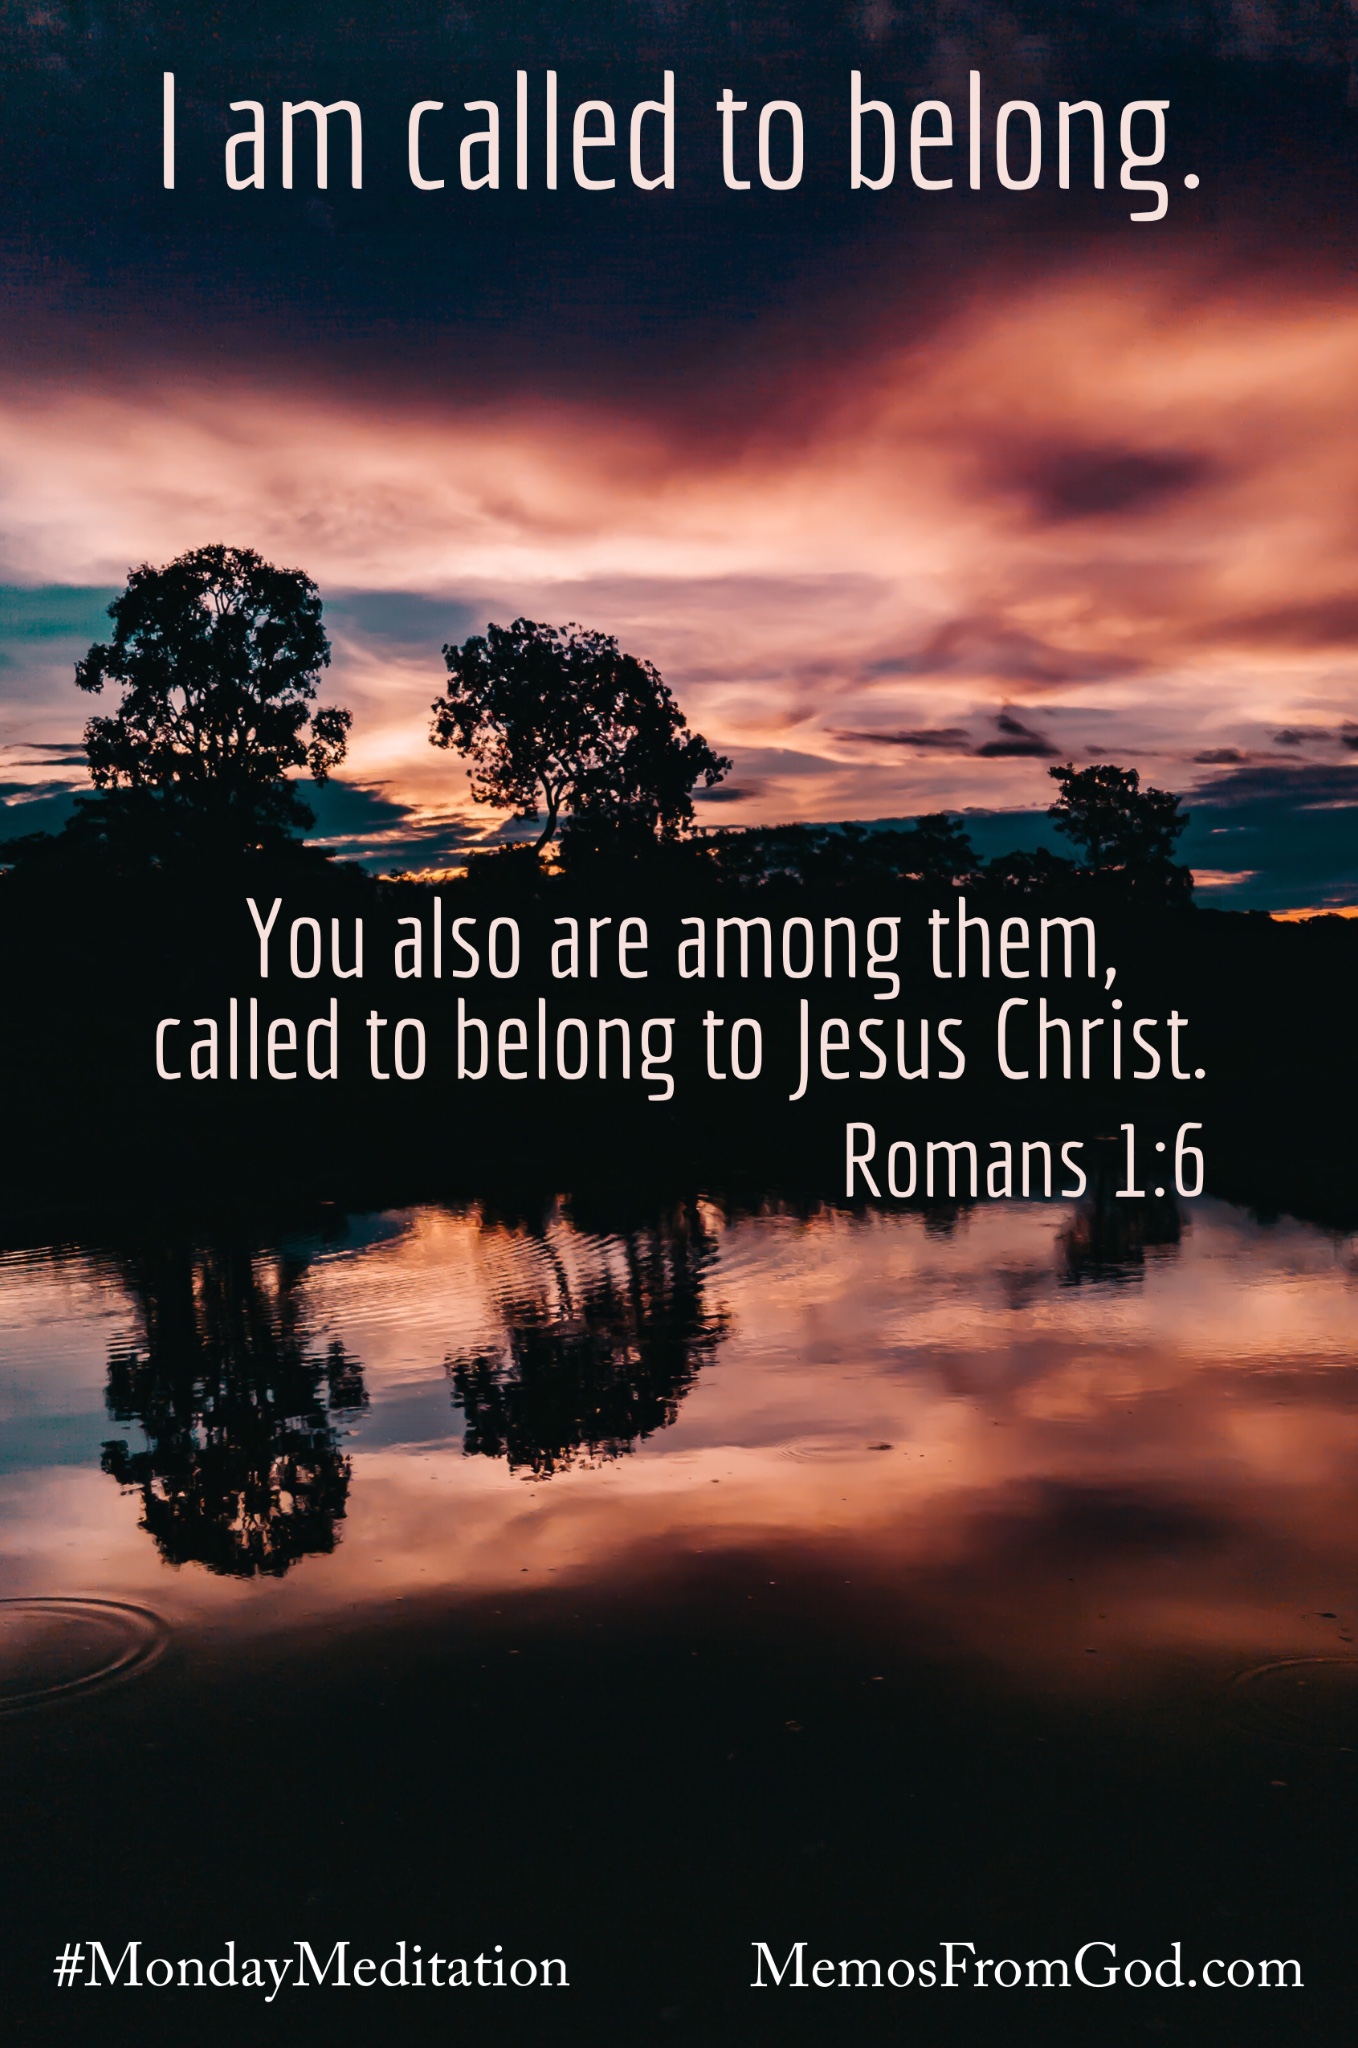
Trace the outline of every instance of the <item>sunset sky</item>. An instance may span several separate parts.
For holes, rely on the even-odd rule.
[[[3,260],[9,341],[0,364],[0,778],[8,832],[55,823],[81,779],[82,700],[70,676],[129,567],[220,538],[307,571],[322,588],[335,655],[322,695],[354,710],[351,757],[320,807],[319,835],[384,867],[438,865],[501,822],[471,804],[457,763],[426,744],[443,642],[517,615],[597,626],[658,664],[692,723],[736,762],[704,822],[888,818],[965,808],[984,852],[1032,838],[1054,760],[1117,760],[1192,798],[1187,853],[1210,901],[1278,908],[1358,902],[1358,299],[1352,289],[1355,97],[1323,9],[1219,6],[1190,29],[1151,10],[975,6],[854,9],[799,37],[762,9],[614,8],[591,42],[524,11],[444,20],[416,8],[398,45],[371,24],[328,35],[302,10],[281,39],[245,8],[188,33],[110,9],[102,41],[55,15],[9,28]],[[403,110],[418,98],[494,97],[510,123],[517,64],[539,94],[545,66],[560,66],[563,114],[597,92],[627,110],[678,76],[678,180],[674,193],[514,192],[511,140],[501,190],[414,195],[405,184]],[[844,130],[849,66],[899,111],[937,95],[965,126],[967,68],[981,67],[988,118],[1002,97],[1030,98],[1043,111],[1046,169],[1034,192],[1000,191],[989,143],[982,191],[968,191],[963,145],[950,194],[914,192],[902,157],[890,192],[848,192]],[[808,175],[795,193],[723,189],[714,100],[725,84],[806,107]],[[351,193],[337,152],[328,194],[277,189],[276,106],[307,95],[363,99],[368,179]],[[1135,226],[1118,180],[1117,109],[1141,96],[1170,100],[1166,221]],[[1109,178],[1103,193],[1055,187],[1055,103],[1089,94],[1109,109]],[[245,96],[270,108],[271,178],[265,193],[225,191],[220,144]],[[179,182],[160,189],[160,75],[179,78]]]

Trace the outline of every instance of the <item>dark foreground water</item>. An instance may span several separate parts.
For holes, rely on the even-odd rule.
[[[14,1251],[0,1267],[0,1773],[6,1890],[2,1977],[7,2029],[23,2040],[666,2042],[1347,2042],[1355,2024],[1358,1386],[1353,1243],[1203,1203],[1139,1241],[1114,1218],[1035,1204],[954,1219],[747,1216],[692,1203],[604,1229],[564,1210],[520,1217],[440,1210],[313,1218],[291,1230]],[[319,1955],[427,1957],[566,1963],[570,1989],[213,1989],[57,1987],[57,1953],[93,1939],[147,1961]],[[1033,1958],[1166,1962],[1180,1942],[1184,1988],[1027,1988]],[[921,1983],[949,1940],[992,1962],[985,1987]],[[750,1989],[761,1940],[781,1967],[801,1941],[806,1988]],[[913,1982],[859,1989],[843,1962],[867,1958]],[[1303,1989],[1258,1988],[1263,1963],[1295,1958]]]

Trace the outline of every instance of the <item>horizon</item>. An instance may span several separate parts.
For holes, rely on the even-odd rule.
[[[1249,759],[1216,766],[1208,777],[1175,789],[1191,819],[1179,852],[1205,905],[1290,916],[1358,910],[1358,764],[1298,764],[1275,753],[1271,760]],[[98,635],[119,585],[0,587],[0,673],[12,702],[9,725],[44,727],[43,738],[0,741],[0,840],[61,828],[89,783],[81,738],[87,702],[74,691],[73,664]],[[307,842],[377,873],[446,874],[457,870],[470,854],[533,836],[536,827],[472,802],[457,758],[404,752],[390,777],[354,774],[368,739],[357,722],[350,759],[324,786],[297,777],[316,824],[302,835]],[[963,798],[852,816],[830,814],[835,783],[789,814],[774,809],[778,793],[751,792],[742,785],[739,754],[728,782],[695,791],[699,831],[793,825],[890,827],[907,825],[932,809],[961,817],[983,860],[1013,850],[1065,847],[1048,818],[1050,747],[1024,750],[1021,736],[1014,752],[982,753],[983,763],[1020,761],[1036,802],[985,803],[962,782]],[[349,592],[325,604],[335,655],[321,679],[320,702],[342,701],[344,676],[360,674],[363,654],[353,620],[407,611],[407,593]],[[912,777],[898,773],[891,792],[909,797]],[[437,639],[425,681],[439,687]],[[371,679],[352,693],[372,711]],[[410,663],[401,677],[405,697],[414,695]],[[1138,764],[1144,783],[1158,780],[1143,758]],[[439,800],[435,784],[450,784],[452,797]],[[437,601],[420,599],[418,611],[438,610]],[[375,746],[385,738],[380,718]]]

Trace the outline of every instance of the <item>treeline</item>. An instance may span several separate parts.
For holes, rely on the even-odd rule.
[[[906,830],[800,824],[702,833],[695,829],[694,792],[721,784],[733,764],[692,730],[657,670],[604,633],[519,619],[443,649],[447,683],[431,705],[430,743],[464,759],[473,799],[538,830],[536,838],[472,855],[471,878],[534,888],[544,872],[592,879],[622,871],[687,881],[704,874],[727,888],[885,886],[908,882],[1007,889],[1024,896],[1096,886],[1136,903],[1181,904],[1191,899],[1192,876],[1173,856],[1187,819],[1175,794],[1141,786],[1138,772],[1109,763],[1051,768],[1059,792],[1048,814],[1075,854],[1015,852],[982,864],[957,817],[931,813]],[[133,877],[171,865],[224,870],[251,857],[294,858],[313,817],[296,793],[299,769],[321,782],[344,760],[353,717],[344,707],[316,705],[319,677],[331,658],[318,589],[301,571],[276,569],[251,551],[215,545],[192,551],[160,570],[143,564],[109,608],[114,633],[76,664],[75,684],[88,695],[119,690],[117,705],[87,722],[83,739],[94,793],[80,796],[63,832],[14,838],[0,848],[0,866],[60,883],[95,869]]]
[[[729,891],[760,892],[928,887],[1035,898],[1080,897],[1098,902],[1185,909],[1193,903],[1192,874],[1161,849],[1146,852],[1138,825],[1138,804],[1165,794],[1140,790],[1136,771],[1100,763],[1084,771],[1063,768],[1051,772],[1064,778],[1062,799],[1048,811],[1058,829],[1079,825],[1091,783],[1099,795],[1113,788],[1105,807],[1122,813],[1125,829],[1066,857],[1044,848],[1011,851],[986,860],[976,851],[962,817],[947,812],[922,815],[906,828],[845,821],[723,828],[667,842],[568,838],[553,861],[544,864],[536,847],[513,846],[470,855],[464,871],[471,882],[505,890],[535,890],[542,878],[560,876],[591,885],[626,872],[660,886],[713,886]],[[1173,797],[1175,835],[1189,822]]]
[[[746,1198],[840,1199],[847,1120],[874,1120],[889,1140],[962,1137],[1110,1141],[1133,1113],[1171,1144],[1184,1118],[1204,1124],[1209,1191],[1347,1226],[1358,1214],[1358,1151],[1348,1025],[1358,993],[1358,926],[1333,919],[1298,926],[1193,907],[1190,874],[1173,857],[1186,820],[1177,798],[1116,764],[1056,765],[1050,820],[1069,848],[980,860],[958,816],[929,814],[909,826],[792,825],[698,832],[691,797],[731,765],[690,730],[658,674],[604,635],[519,621],[445,650],[448,685],[434,704],[433,742],[464,755],[474,797],[539,827],[536,840],[472,854],[458,876],[378,878],[307,845],[296,771],[322,778],[343,760],[349,714],[314,702],[328,652],[315,585],[241,550],[210,548],[134,575],[111,609],[115,632],[77,667],[80,688],[121,694],[85,731],[92,786],[63,832],[11,841],[0,859],[0,936],[8,998],[0,1008],[0,1086],[10,1214],[129,1202],[180,1211],[208,1201],[254,1202],[264,1186],[364,1205],[635,1185],[655,1198],[719,1186]],[[614,1071],[555,1077],[458,1074],[456,997],[463,993],[490,1037],[512,1013],[519,1062],[543,1012],[600,1016],[601,989],[573,1000],[547,965],[554,931],[645,916],[656,935],[707,911],[785,926],[880,919],[902,935],[900,1000],[878,1003],[878,985],[684,979],[671,950],[645,983],[616,978],[605,1001],[639,1045],[648,1018],[673,1024],[675,1092],[659,1101]],[[1140,1087],[1057,1072],[1018,1088],[994,1061],[995,1012],[1010,983],[932,976],[928,924],[937,909],[1033,924],[1087,914],[1119,979],[1045,984],[1078,1047],[1089,1008],[1101,1012],[1092,1043],[1107,1048],[1124,995],[1162,1043],[1173,1011],[1189,1015],[1204,1074]],[[459,918],[507,918],[523,933],[525,971],[513,984],[404,979],[388,945],[360,980],[328,975],[262,987],[246,898],[321,925],[363,919],[388,935],[401,917],[449,938]],[[159,1022],[175,1019],[179,1063],[206,1016],[223,1040],[247,1027],[251,1002],[289,1012],[295,1038],[337,1003],[353,1047],[337,1080],[239,1072],[167,1082],[153,1058]],[[817,1023],[865,1050],[852,1069],[793,1100],[799,1001],[814,993]],[[861,1023],[870,1012],[878,1044],[939,1044],[948,1017],[975,1053],[959,1090],[939,1062],[916,1079],[917,1056],[876,1078]],[[704,1056],[707,1009],[764,1042],[769,1062],[756,1085]],[[419,1083],[368,1070],[366,1011],[394,1038],[399,1019],[429,1050]]]

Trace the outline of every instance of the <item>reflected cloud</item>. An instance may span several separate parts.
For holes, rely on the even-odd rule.
[[[95,1470],[42,1465],[40,1417],[27,1417],[28,1465],[0,1483],[0,1525],[8,1584],[19,1592],[70,1582],[73,1545],[87,1587],[163,1603],[163,1562],[194,1558],[210,1569],[174,1581],[176,1611],[251,1615],[233,1599],[249,1576],[273,1579],[288,1614],[329,1614],[426,1592],[456,1601],[533,1589],[609,1588],[652,1604],[695,1569],[767,1579],[795,1571],[836,1599],[846,1577],[908,1640],[998,1664],[1024,1683],[1128,1686],[1176,1660],[1306,1655],[1352,1623],[1352,1493],[1358,1466],[1358,1365],[1353,1344],[1354,1246],[1298,1224],[1263,1225],[1218,1204],[1129,1206],[1099,1192],[1086,1204],[979,1205],[932,1228],[918,1215],[730,1214],[707,1204],[599,1227],[559,1206],[529,1217],[429,1208],[338,1227],[284,1255],[202,1249],[108,1266],[102,1304],[84,1255],[61,1251],[25,1268],[14,1296],[37,1340],[67,1295],[74,1320],[44,1355],[49,1401],[62,1404],[61,1362],[119,1298],[133,1328],[109,1346],[108,1399],[121,1418],[141,1420],[147,1447],[108,1453],[137,1521]]]

